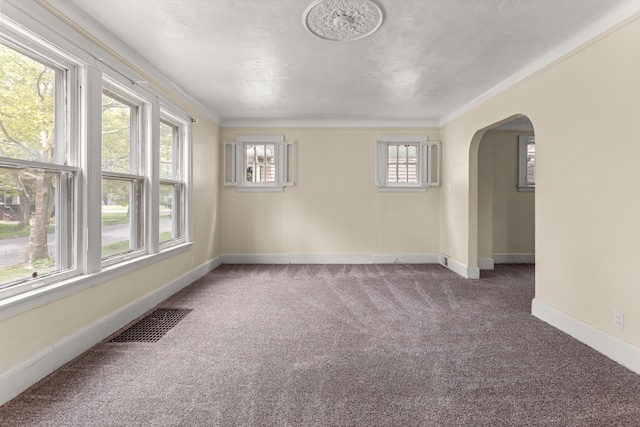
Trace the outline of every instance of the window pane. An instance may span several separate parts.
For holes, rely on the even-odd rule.
[[[174,162],[174,143],[177,132],[177,128],[164,122],[160,122],[160,166],[159,170],[160,178],[167,178],[169,179],[178,178],[175,173]]]
[[[134,115],[133,107],[122,102],[110,96],[103,94],[102,133],[102,171],[125,173],[137,173],[137,168],[133,166],[132,151],[132,118]]]
[[[418,156],[418,148],[417,144],[388,144],[388,177],[387,182],[391,184],[400,183],[418,183],[418,168],[417,164]]]
[[[62,260],[56,260],[60,233],[55,214],[58,211],[61,219],[62,213],[70,211],[71,206],[61,206],[58,194],[61,189],[60,173],[29,169],[0,168],[0,287],[10,282],[33,277],[39,277],[63,268]]]
[[[266,182],[275,182],[276,175],[275,168],[275,156],[276,146],[273,144],[269,144],[265,145],[245,145],[245,157],[246,179],[247,182],[261,183]]]
[[[264,182],[275,182],[275,145],[266,145],[264,148],[265,154],[265,158],[264,179],[263,177]]]
[[[131,217],[134,213],[131,208],[132,192],[132,181],[109,179],[103,179],[102,202],[102,256],[103,258],[128,251],[135,248],[132,244],[132,224]]]
[[[55,99],[57,75],[55,70],[12,49],[0,44],[0,120],[6,132],[0,132],[0,156],[18,159],[54,163],[57,153],[62,147],[56,147],[55,136]]]
[[[535,143],[528,143],[527,146],[527,185],[535,185]]]
[[[159,242],[162,243],[174,239],[180,239],[183,235],[183,221],[182,217],[183,195],[183,184],[160,184],[160,233]]]
[[[389,163],[393,163],[393,164],[397,163],[398,153],[398,146],[396,145],[389,145],[388,148],[388,157]]]

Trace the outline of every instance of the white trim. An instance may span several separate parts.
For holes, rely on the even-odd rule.
[[[225,264],[395,264],[436,264],[440,263],[440,254],[368,254],[364,253],[346,254],[336,254],[326,253],[324,254],[228,254],[222,255],[222,263]]]
[[[373,254],[373,264],[440,264],[440,254]]]
[[[532,301],[532,315],[569,335],[636,373],[640,375],[640,349],[628,343],[570,315],[535,298]]]
[[[427,191],[429,187],[405,187],[389,185],[390,186],[384,187],[378,187],[378,191],[381,192],[425,192]]]
[[[225,264],[289,264],[289,254],[224,254],[222,257],[222,263]]]
[[[478,268],[481,270],[493,270],[494,268],[494,259],[492,258],[479,258],[477,261]]]
[[[374,264],[374,258],[373,254],[290,254],[289,259],[291,264]]]
[[[272,128],[276,129],[289,128],[300,128],[304,129],[315,128],[330,129],[359,128],[370,129],[377,128],[381,129],[398,128],[410,128],[421,129],[428,128],[435,129],[439,128],[439,121],[437,120],[368,120],[317,120],[275,119],[240,119],[222,120],[221,129],[231,129],[235,128],[244,129],[265,129]]]
[[[185,109],[196,110],[219,125],[223,119],[163,74],[153,65],[110,32],[104,26],[69,2],[64,0],[35,0],[38,5],[31,6],[28,2],[21,2],[20,7],[28,14],[37,14],[39,22],[51,22],[54,17],[66,25],[62,29],[60,25],[55,25],[55,32],[80,49],[86,52],[91,52],[91,56],[98,56],[98,60],[110,66],[118,72],[127,74],[127,68],[132,70],[139,84],[153,86],[165,95],[169,95],[178,104],[183,104]]]
[[[142,256],[108,267],[97,273],[89,275],[80,275],[73,278],[37,288],[30,291],[14,295],[0,300],[0,321],[18,314],[67,296],[79,291],[145,267],[191,249],[193,243],[186,243],[174,246],[155,254]]]
[[[552,50],[512,75],[494,87],[469,102],[441,117],[438,123],[438,127],[443,127],[450,122],[467,113],[532,76],[566,57],[591,42],[597,39],[640,12],[640,2],[628,2],[603,17],[566,41],[558,45]]]
[[[0,405],[4,404],[46,376],[86,351],[138,317],[217,267],[221,264],[221,257],[217,257],[184,274],[166,285],[89,325],[72,335],[44,349],[35,355],[14,366],[0,375]]]
[[[513,253],[511,254],[493,254],[493,260],[495,264],[522,264],[520,263],[529,264],[535,264],[535,253]]]
[[[455,260],[444,254],[440,258],[440,264],[465,278],[470,279],[479,279],[480,275],[480,268],[476,267],[470,267]]]

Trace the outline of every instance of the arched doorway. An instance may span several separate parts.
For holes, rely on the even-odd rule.
[[[535,135],[532,122],[525,116],[518,115],[490,126],[477,135],[477,157],[477,265],[480,270],[492,270],[495,264],[526,263],[535,263]]]

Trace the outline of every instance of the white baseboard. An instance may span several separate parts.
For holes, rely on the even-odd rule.
[[[494,268],[494,259],[492,258],[480,258],[477,260],[478,268],[481,270],[493,270]]]
[[[222,264],[289,264],[289,254],[225,254],[221,256]]]
[[[131,322],[169,297],[217,267],[221,264],[221,258],[217,258],[199,266],[153,292],[131,303],[117,311],[99,320],[57,343],[41,351],[37,354],[0,374],[0,405],[4,404],[49,374],[75,358],[119,329]]]
[[[373,264],[373,255],[369,254],[289,254],[289,264]]]
[[[440,254],[373,254],[373,264],[439,264],[441,259]]]
[[[494,254],[493,259],[495,264],[519,264],[523,263],[530,264],[535,263],[535,253],[514,253],[512,254]]]
[[[440,264],[444,266],[456,273],[466,278],[471,279],[479,279],[480,275],[480,269],[477,267],[470,267],[455,260],[446,255],[442,255],[441,257]]]
[[[396,263],[405,264],[435,264],[440,263],[440,255],[435,254],[333,254],[228,254],[222,256],[222,263],[227,264],[392,264]]]
[[[640,349],[637,348],[597,328],[563,312],[535,298],[532,301],[532,314],[536,317],[540,319],[562,331],[636,373],[640,375]]]

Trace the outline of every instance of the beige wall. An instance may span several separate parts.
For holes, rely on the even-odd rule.
[[[535,192],[518,192],[519,135],[533,135],[529,132],[496,131],[485,132],[479,145],[478,164],[478,258],[492,258],[494,254],[535,254]]]
[[[296,141],[297,173],[295,186],[286,188],[284,193],[237,193],[234,188],[227,187],[222,190],[223,253],[230,254],[434,254],[439,253],[439,202],[440,188],[434,187],[425,192],[399,193],[380,193],[374,183],[375,140],[379,134],[427,134],[430,140],[439,140],[438,130],[428,129],[223,129],[222,140],[233,141],[239,134],[284,134],[287,141]]]
[[[640,349],[640,271],[636,266],[640,251],[640,201],[635,176],[640,150],[637,125],[640,109],[640,16],[636,17],[461,117],[442,127],[444,187],[453,189],[441,194],[441,235],[443,248],[452,248],[452,257],[465,264],[475,265],[477,256],[478,218],[477,166],[479,141],[487,128],[517,114],[526,114],[534,125],[537,150],[536,215],[536,299]],[[613,309],[625,312],[625,330],[616,329],[613,324]]]
[[[0,373],[72,335],[89,325],[119,310],[167,284],[196,267],[220,255],[219,196],[220,178],[217,172],[219,161],[219,127],[203,117],[193,127],[193,205],[194,243],[191,250],[128,274],[17,315],[0,321],[0,342],[2,346],[0,353]]]

